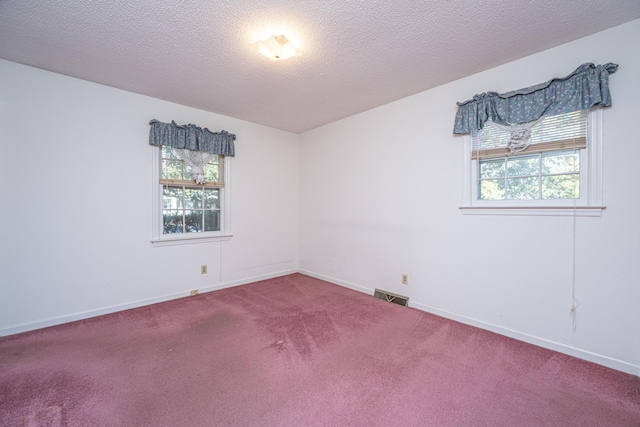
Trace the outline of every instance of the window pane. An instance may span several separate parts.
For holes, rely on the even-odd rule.
[[[202,210],[185,210],[185,232],[189,233],[190,232],[202,232]]]
[[[579,176],[576,174],[569,175],[545,176],[542,180],[542,199],[568,199],[579,198]]]
[[[558,153],[545,154],[542,158],[542,174],[561,174],[575,172],[579,172],[579,153],[575,152],[562,152]]]
[[[535,156],[517,157],[507,159],[507,176],[524,176],[537,175],[539,168],[539,156]]]
[[[213,161],[206,164],[204,168],[204,176],[207,182],[220,182],[220,169],[218,165],[217,155]]]
[[[178,209],[183,207],[183,188],[165,187],[163,189],[163,209]]]
[[[161,179],[167,179],[180,180],[185,179],[184,162],[180,160],[162,160],[162,170]]]
[[[164,209],[163,212],[163,234],[183,233],[183,223],[182,210],[168,210]]]
[[[204,196],[205,197],[204,204],[204,209],[220,209],[219,198],[219,189],[204,189]]]
[[[202,209],[202,197],[203,189],[185,189],[185,208],[190,209]]]
[[[480,178],[484,179],[487,178],[496,178],[504,176],[504,167],[505,163],[504,160],[498,160],[496,161],[486,161],[480,162]]]
[[[539,182],[537,177],[528,177],[526,178],[514,178],[508,180],[507,190],[507,194],[506,198],[511,200],[530,199],[539,199]]]
[[[204,227],[205,227],[204,231],[220,231],[220,212],[216,210],[213,211],[204,211]]]
[[[162,146],[162,158],[165,159],[180,159],[175,149],[171,147],[166,146]]]
[[[479,182],[480,190],[480,200],[503,200],[505,197],[505,183],[502,179],[500,180],[483,180]]]

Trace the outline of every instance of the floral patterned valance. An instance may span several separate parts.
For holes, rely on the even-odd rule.
[[[593,106],[598,105],[606,107],[611,105],[611,99],[608,81],[609,75],[616,72],[618,65],[611,63],[596,66],[592,63],[585,63],[565,78],[556,78],[544,83],[502,94],[494,92],[488,92],[476,95],[470,100],[458,103],[459,108],[456,115],[454,127],[454,134],[467,134],[483,128],[486,121],[490,120],[497,124],[510,125],[526,123],[536,120],[542,117],[566,113],[581,110],[587,110]]]
[[[235,156],[235,151],[234,142],[236,135],[223,131],[214,133],[205,128],[203,129],[192,124],[182,125],[178,125],[173,121],[170,123],[163,123],[154,119],[149,122],[150,126],[149,144],[158,146],[163,145],[175,148],[206,152],[214,154],[219,154],[227,156]]]

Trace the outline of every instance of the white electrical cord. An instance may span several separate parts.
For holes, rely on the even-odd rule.
[[[575,199],[574,197],[574,209],[572,221],[573,225],[572,238],[572,303],[570,311],[570,315],[572,319],[572,329],[575,333],[577,326],[577,310],[579,303],[576,297],[576,230],[576,219],[577,221]]]

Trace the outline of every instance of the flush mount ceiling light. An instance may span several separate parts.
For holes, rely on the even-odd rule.
[[[271,59],[276,60],[281,60],[290,58],[294,56],[299,56],[300,54],[299,50],[283,35],[276,35],[278,36],[273,36],[265,40],[258,41],[250,44],[261,53]]]

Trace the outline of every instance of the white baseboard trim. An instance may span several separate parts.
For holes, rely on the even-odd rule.
[[[305,275],[319,279],[325,281],[351,289],[357,291],[368,294],[373,295],[374,289],[371,289],[364,287],[348,282],[341,280],[328,276],[299,268],[298,272]]]
[[[0,337],[7,336],[76,321],[83,320],[94,317],[163,302],[189,296],[191,290],[187,290],[122,304],[118,304],[105,307],[99,309],[83,311],[68,315],[48,318],[41,320],[21,324],[4,328],[0,328]],[[225,282],[198,289],[200,293],[203,293],[273,278],[295,273],[298,273],[298,269],[290,269],[258,276],[254,276],[243,279]]]
[[[468,317],[424,304],[411,301],[408,302],[410,307],[462,323],[535,345],[585,360],[620,371],[631,374],[636,376],[640,376],[640,365],[613,358],[550,340],[528,334]],[[370,289],[365,287],[327,276],[306,270],[300,269],[300,273],[357,291],[373,295],[374,289]]]
[[[202,293],[209,292],[242,285],[269,279],[283,276],[296,273],[300,271],[295,268],[292,269],[282,270],[275,273],[272,273],[250,277],[233,281],[230,281],[209,286],[199,289],[199,292]]]

